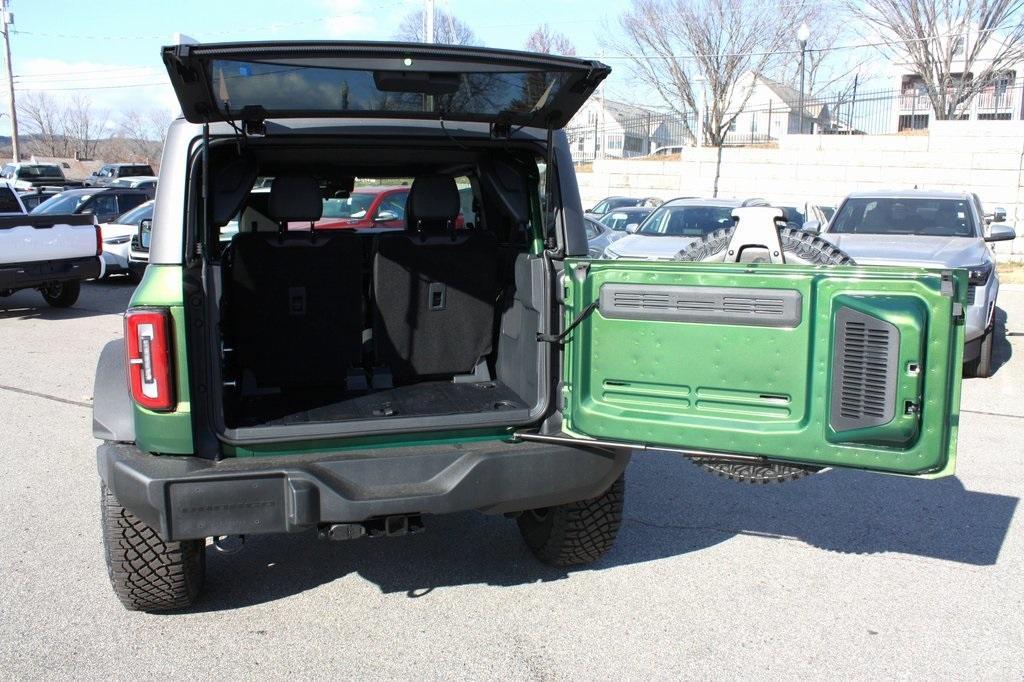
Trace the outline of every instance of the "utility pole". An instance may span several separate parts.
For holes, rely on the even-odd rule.
[[[12,64],[9,33],[10,27],[14,22],[13,14],[9,11],[8,0],[1,0],[0,9],[2,9],[2,33],[5,45],[6,59],[6,70],[9,95],[9,114],[11,119],[12,133],[12,142],[13,162],[19,162],[20,156],[18,138],[18,129]]]
[[[434,20],[435,18],[435,0],[425,0],[425,43],[435,43],[435,38]]]

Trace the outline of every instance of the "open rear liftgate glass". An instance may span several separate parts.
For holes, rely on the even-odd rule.
[[[623,444],[745,455],[808,465],[841,466],[916,475],[949,475],[954,469],[963,339],[961,306],[955,293],[965,291],[966,282],[957,273],[889,268],[719,264],[568,260],[565,269],[566,325],[593,306],[566,338],[563,397],[565,433]]]

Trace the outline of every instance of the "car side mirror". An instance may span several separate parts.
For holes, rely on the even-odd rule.
[[[635,234],[639,231],[639,227],[640,227],[639,223],[632,223],[627,225],[625,229],[628,234]]]
[[[91,174],[91,176],[95,176],[94,177],[99,175],[99,171],[93,171]]]
[[[1006,209],[1001,207],[998,207],[994,209],[991,221],[994,223],[1001,223],[1006,221],[1007,214]]]
[[[802,230],[814,234],[820,234],[821,228],[822,226],[820,221],[816,220],[808,220],[803,223]]]
[[[150,245],[152,228],[152,219],[145,219],[140,222],[138,230],[138,244],[144,249],[148,250]]]
[[[995,242],[1012,240],[1016,238],[1015,230],[1012,226],[1004,224],[992,224],[989,235],[985,237],[985,242]]]

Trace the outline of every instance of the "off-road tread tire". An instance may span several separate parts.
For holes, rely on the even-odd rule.
[[[126,609],[142,611],[165,611],[185,608],[193,604],[202,586],[205,568],[205,541],[199,540],[172,542],[164,541],[155,531],[118,503],[116,498],[104,484],[101,488],[101,512],[106,563],[113,589]]]
[[[52,295],[47,287],[44,287],[41,292],[45,301],[52,307],[61,308],[67,308],[73,305],[79,297],[81,288],[81,281],[74,280],[62,282],[60,293],[56,295]]]
[[[780,464],[759,464],[724,461],[711,458],[694,458],[693,462],[705,471],[735,481],[754,484],[764,484],[796,480],[821,470],[821,467]],[[822,238],[802,230],[785,227],[779,229],[779,238],[783,251],[783,257],[794,256],[805,264],[820,265],[855,265],[852,258]],[[696,262],[717,259],[727,247],[732,236],[733,228],[725,228],[707,235],[703,240],[692,245],[676,256],[676,260]]]
[[[525,542],[537,558],[550,565],[562,567],[591,563],[601,558],[613,545],[622,522],[625,490],[624,473],[602,494],[593,498],[548,508],[543,522],[527,511],[518,517],[518,524]]]
[[[795,256],[808,264],[819,265],[855,265],[854,260],[829,242],[808,232],[787,227],[779,229],[779,237],[783,252],[783,257],[787,254]],[[696,262],[711,260],[727,249],[734,228],[724,228],[711,233],[698,242],[693,244],[675,256],[675,260]]]

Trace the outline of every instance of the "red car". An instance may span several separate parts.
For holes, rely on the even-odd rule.
[[[386,186],[382,187],[362,187],[354,189],[347,198],[329,198],[324,201],[322,218],[314,224],[316,229],[352,229],[385,228],[401,229],[405,227],[406,202],[409,192],[409,186]]]

